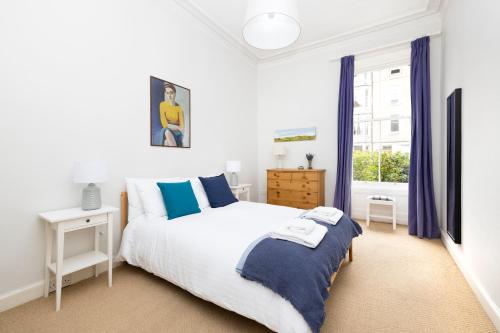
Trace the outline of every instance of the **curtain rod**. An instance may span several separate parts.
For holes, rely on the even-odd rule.
[[[390,49],[391,48],[408,44],[415,40],[417,38],[413,38],[402,41],[393,43],[378,47],[376,47],[356,52],[353,54],[357,57],[358,56],[367,54],[372,53],[386,49]],[[427,34],[426,36],[432,37],[436,37],[441,36],[442,32],[434,32],[436,33]],[[340,60],[343,56],[338,56],[331,59],[330,58],[330,62],[332,62]]]

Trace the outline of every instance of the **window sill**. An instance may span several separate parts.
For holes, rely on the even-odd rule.
[[[372,182],[352,181],[352,190],[354,193],[385,194],[389,194],[394,195],[398,194],[403,195],[408,195],[408,183],[386,183]]]

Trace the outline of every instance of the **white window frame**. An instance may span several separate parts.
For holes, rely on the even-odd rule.
[[[387,69],[392,67],[405,66],[409,65],[411,61],[410,54],[411,50],[406,47],[402,48],[398,48],[394,51],[385,53],[377,56],[361,57],[356,60],[355,72],[354,75],[367,72]],[[394,191],[395,194],[402,194],[406,195],[408,191],[408,183],[362,181],[354,180],[354,175],[352,174],[351,184],[353,189],[358,191]],[[355,143],[365,145],[365,142],[359,142]],[[403,141],[399,142],[390,142],[393,143],[397,143],[406,142],[408,141]]]

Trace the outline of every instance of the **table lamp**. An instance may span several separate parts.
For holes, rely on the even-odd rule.
[[[241,162],[239,161],[227,161],[226,164],[226,171],[230,173],[230,186],[237,186],[239,182],[238,181],[238,177],[237,173],[241,171]]]
[[[106,182],[108,179],[108,175],[106,163],[100,160],[90,160],[88,161],[79,161],[75,163],[73,177],[75,183],[85,183],[89,185],[83,189],[82,198],[82,210],[94,210],[102,207],[100,189],[94,184]]]
[[[283,167],[283,160],[287,153],[286,148],[282,145],[278,144],[276,145],[275,145],[273,149],[273,153],[277,160],[277,167],[278,169],[282,169]]]

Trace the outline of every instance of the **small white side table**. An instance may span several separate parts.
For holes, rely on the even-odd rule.
[[[369,226],[371,217],[378,218],[386,218],[391,219],[392,217],[393,230],[396,230],[396,199],[393,197],[384,197],[387,199],[379,199],[375,197],[377,196],[368,196],[367,199],[367,203],[366,224],[368,228]],[[392,207],[392,214],[391,216],[387,216],[377,215],[370,214],[370,207],[372,204],[390,206]]]
[[[231,190],[237,199],[240,200],[240,195],[242,194],[246,194],[246,201],[250,201],[250,189],[252,185],[250,184],[241,184],[234,186],[230,186]]]
[[[95,276],[98,277],[97,264],[108,261],[108,286],[112,287],[112,271],[113,215],[119,209],[109,206],[105,206],[96,210],[85,211],[80,208],[81,207],[43,213],[38,214],[45,223],[46,241],[45,274],[44,296],[48,297],[50,278],[50,271],[56,275],[56,311],[60,311],[61,299],[62,276],[88,267],[95,266]],[[83,229],[91,227],[95,227],[94,246],[94,250],[68,258],[64,258],[64,233]],[[107,253],[99,251],[99,232],[97,227],[107,224]],[[52,253],[53,231],[55,231],[57,248],[56,261],[52,263]]]

